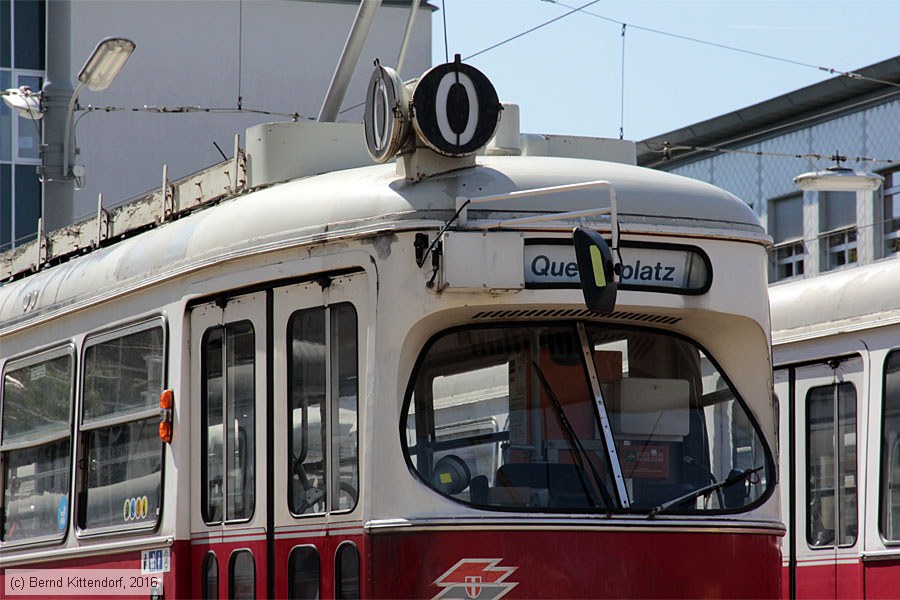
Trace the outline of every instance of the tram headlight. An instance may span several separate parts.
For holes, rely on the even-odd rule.
[[[168,389],[163,391],[160,397],[160,412],[159,435],[160,439],[165,443],[171,443],[173,432],[172,413],[174,405],[174,390]]]

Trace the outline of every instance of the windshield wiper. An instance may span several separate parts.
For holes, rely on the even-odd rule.
[[[726,487],[746,480],[754,484],[759,483],[760,479],[757,473],[762,470],[764,466],[735,472],[723,480],[694,490],[688,493],[674,499],[661,504],[651,509],[648,515],[648,519],[652,518],[672,507],[697,498],[701,496],[707,496],[713,492]]]
[[[536,361],[532,361],[533,366],[550,401],[569,442],[575,450],[574,454],[579,468],[577,472],[586,496],[591,503],[596,505],[594,495],[590,492],[588,484],[584,479],[585,469],[584,463],[587,456],[586,452],[579,438],[567,418],[557,396],[542,372]],[[602,479],[592,461],[588,458],[587,462],[601,497],[607,510],[607,517],[611,517],[612,505],[612,500],[604,486]]]

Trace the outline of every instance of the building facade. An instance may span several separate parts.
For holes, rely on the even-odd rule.
[[[75,144],[79,150],[74,163],[84,167],[84,177],[76,186],[72,221],[94,214],[101,193],[104,206],[112,206],[160,185],[165,164],[169,180],[180,178],[233,155],[235,134],[262,122],[309,119],[317,116],[359,6],[358,0],[241,0],[109,2],[104,0],[71,1],[69,70],[72,82],[100,39],[112,36],[131,38],[137,48],[115,81],[105,91],[82,90],[73,122]],[[42,211],[54,211],[54,206],[42,206],[41,185],[35,168],[40,165],[41,122],[19,117],[0,102],[0,251],[34,239]],[[47,0],[0,0],[0,90],[27,85],[34,91],[40,90],[47,72],[46,56],[52,56],[53,36],[48,34]],[[339,121],[361,121],[366,85],[376,58],[388,66],[395,66],[410,14],[411,0],[382,0],[342,106]],[[435,6],[421,2],[400,76],[416,77],[431,66],[431,14]]]
[[[744,200],[755,210],[776,244],[770,255],[769,278],[772,283],[813,276],[830,271],[897,257],[900,250],[900,87],[900,56],[857,70],[866,79],[834,78],[713,119],[647,139],[638,144],[638,163],[700,180],[725,188]],[[802,173],[820,170],[835,164],[834,156],[844,157],[841,166],[884,176],[884,186],[873,192],[801,191],[793,179]]]

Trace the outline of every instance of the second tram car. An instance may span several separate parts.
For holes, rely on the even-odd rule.
[[[0,569],[6,586],[23,572],[135,569],[160,576],[155,597],[434,597],[772,597],[781,593],[782,535],[775,469],[776,409],[773,405],[766,278],[767,236],[746,203],[711,185],[626,164],[634,151],[625,141],[519,135],[513,118],[503,123],[507,145],[484,146],[494,132],[500,107],[489,81],[459,61],[434,68],[410,91],[382,66],[373,75],[366,127],[369,155],[394,164],[368,165],[362,127],[345,124],[273,124],[249,130],[246,152],[192,180],[173,183],[125,211],[101,215],[80,230],[88,244],[50,236],[6,256],[0,295],[0,516]],[[580,279],[572,228],[599,231],[613,248],[586,245],[585,256],[604,259]],[[599,313],[586,308],[581,285],[615,288],[615,302]],[[214,201],[194,197],[220,175],[226,179]],[[144,211],[152,215],[130,234],[122,228]],[[596,160],[611,151],[625,161]]]
[[[896,598],[900,566],[900,342],[899,262],[887,260],[866,266],[852,268],[771,287],[775,389],[781,405],[781,482],[782,506],[789,531],[784,541],[784,598]]]

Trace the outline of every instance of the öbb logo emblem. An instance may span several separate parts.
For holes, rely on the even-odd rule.
[[[501,562],[501,558],[483,559],[461,559],[432,583],[442,589],[433,599],[444,598],[468,598],[474,600],[491,600],[501,598],[519,584],[506,581],[511,574],[516,571],[518,567],[500,567],[496,565]]]

